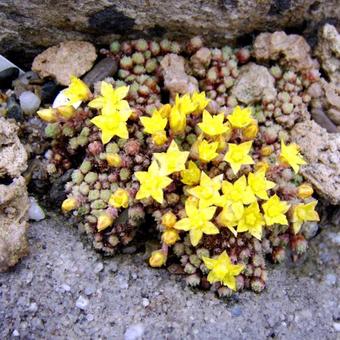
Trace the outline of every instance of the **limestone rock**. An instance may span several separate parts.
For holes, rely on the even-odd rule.
[[[326,199],[330,203],[336,205],[340,205],[340,134],[330,134],[323,128],[313,121],[305,121],[296,125],[291,132],[292,139],[301,147],[301,152],[308,163],[309,164],[301,167],[301,173],[315,188],[319,195]]]
[[[18,129],[16,125],[7,121],[3,118],[0,117],[0,178],[6,176],[12,178],[18,177],[27,167],[27,155],[24,146],[21,144],[17,134]]]
[[[273,31],[289,27],[298,27],[307,24],[306,31],[312,31],[328,19],[339,19],[339,0],[322,1],[308,0],[263,0],[259,1],[247,0],[227,0],[197,1],[188,0],[158,1],[138,1],[134,0],[116,1],[101,0],[93,1],[85,0],[77,7],[74,1],[62,0],[53,3],[49,1],[21,1],[9,0],[0,2],[0,53],[5,53],[8,57],[17,58],[22,63],[24,58],[36,55],[38,51],[66,40],[84,40],[102,44],[108,44],[114,39],[124,36],[135,37],[139,35],[165,37],[172,38],[176,36],[186,38],[196,35],[202,35],[204,39],[214,43],[222,44],[226,42],[235,41],[237,37],[243,36],[255,31],[266,31],[269,27]]]
[[[318,44],[315,53],[319,59],[323,69],[327,74],[331,81],[340,86],[340,35],[334,26],[329,24],[327,24],[320,30],[319,35]]]
[[[0,272],[4,271],[13,266],[19,261],[19,259],[28,254],[28,243],[26,237],[26,233],[28,226],[27,221],[28,201],[28,197],[24,178],[20,176],[14,179],[11,184],[8,185],[0,184],[0,266]]]
[[[78,77],[80,77],[92,68],[97,56],[95,48],[91,43],[83,41],[67,41],[55,46],[49,48],[37,56],[35,58],[32,65],[32,70],[38,73],[42,78],[51,77],[55,79],[59,83],[66,86],[69,84],[71,75]]]
[[[239,76],[236,81],[232,89],[231,93],[241,102],[248,105],[256,102],[261,100],[264,94],[276,97],[275,81],[274,77],[270,73],[266,67],[258,65],[254,63],[249,63],[241,68]]]
[[[254,43],[254,53],[256,60],[263,61],[283,59],[283,61],[301,71],[314,69],[318,67],[318,63],[316,60],[312,59],[310,54],[311,48],[302,36],[293,34],[289,35],[282,31],[271,33],[263,33],[257,36]]]
[[[185,59],[182,57],[175,54],[168,54],[162,59],[161,64],[164,80],[165,88],[169,90],[172,98],[178,93],[180,94],[191,93],[198,90],[198,83],[196,79],[186,74],[185,69]]]

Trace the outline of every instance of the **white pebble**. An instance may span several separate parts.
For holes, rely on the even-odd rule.
[[[94,273],[98,273],[102,271],[104,268],[104,266],[102,262],[98,262],[95,266],[94,269]]]
[[[20,332],[19,334],[18,330],[15,329],[12,334],[14,338],[15,337],[19,337],[20,336]]]
[[[39,205],[34,197],[29,197],[30,205],[28,212],[29,218],[30,220],[39,221],[45,219],[45,214],[43,210]]]
[[[143,298],[142,301],[142,305],[145,307],[149,306],[150,303],[148,299],[147,298]]]
[[[336,332],[340,332],[340,322],[334,322],[333,325],[336,331]]]
[[[141,339],[144,333],[144,327],[141,323],[137,323],[139,324],[136,324],[129,326],[125,332],[124,336],[124,340],[136,340]]]
[[[31,91],[25,91],[24,93],[23,91],[19,98],[20,104],[21,107],[24,113],[29,115],[32,114],[36,113],[36,112],[39,108],[41,101],[41,99]]]
[[[80,295],[77,300],[76,302],[76,306],[80,309],[85,310],[87,307],[89,303],[89,300],[81,295]]]

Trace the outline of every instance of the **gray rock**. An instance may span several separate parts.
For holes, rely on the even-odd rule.
[[[313,121],[304,121],[306,122],[299,123],[292,129],[291,134],[293,141],[299,145],[302,153],[308,164],[301,167],[301,173],[314,187],[318,193],[330,203],[336,205],[340,204],[340,134],[331,134],[317,124]]]
[[[148,1],[127,0],[122,2],[102,0],[85,2],[75,10],[73,1],[58,1],[57,6],[51,6],[50,2],[40,2],[22,1],[8,0],[0,2],[0,27],[5,27],[0,37],[0,53],[13,54],[23,50],[27,51],[27,57],[31,56],[43,47],[47,47],[66,40],[86,40],[98,43],[111,43],[112,37],[116,38],[120,35],[128,35],[135,36],[139,34],[148,35],[190,37],[194,35],[201,35],[215,43],[221,43],[234,40],[239,37],[254,31],[264,31],[269,28],[273,31],[284,28],[289,24],[290,27],[299,27],[303,22],[308,25],[307,29],[316,27],[328,18],[339,19],[338,0],[334,0],[314,2],[310,0],[288,1],[276,1],[266,0],[260,1],[246,0],[242,1],[238,0],[208,1],[201,3],[190,0],[175,0],[165,6],[163,1],[153,2],[151,7]],[[26,57],[20,53],[20,58]]]
[[[24,91],[26,92],[22,92],[19,98],[20,104],[22,109],[25,114],[30,115],[34,114],[39,108],[41,101],[39,97],[37,95],[30,91]]]
[[[249,63],[241,68],[239,76],[236,81],[231,91],[232,95],[233,95],[241,102],[248,105],[253,104],[261,100],[265,94],[266,95],[271,96],[275,98],[276,94],[275,84],[275,80],[266,67],[258,65],[253,63]]]

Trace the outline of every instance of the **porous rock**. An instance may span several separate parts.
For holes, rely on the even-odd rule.
[[[292,129],[291,134],[292,139],[300,146],[301,152],[308,164],[301,167],[301,173],[315,188],[319,195],[326,199],[331,204],[336,205],[340,205],[340,134],[331,134],[313,121],[305,121],[300,123],[299,123]]]
[[[168,89],[173,99],[176,93],[180,94],[191,93],[198,90],[198,81],[193,77],[188,75],[185,71],[185,59],[182,57],[175,54],[168,54],[162,59],[161,64],[164,80],[164,84],[166,89]]]
[[[27,254],[28,250],[28,245],[26,237],[27,225],[28,198],[25,180],[20,174],[27,168],[27,154],[17,135],[18,129],[16,125],[7,121],[3,118],[0,118],[0,272],[6,270],[17,263],[21,257]]]
[[[0,117],[0,178],[6,176],[12,178],[18,177],[25,170],[27,166],[27,155],[24,147],[21,143],[17,135],[18,127],[14,124],[9,122],[3,118]]]
[[[327,24],[322,27],[319,33],[318,43],[317,47],[315,51],[316,56],[319,58],[321,65],[323,69],[327,74],[330,80],[334,83],[340,86],[340,35],[337,30],[333,25]]]
[[[275,81],[274,77],[270,73],[266,67],[258,65],[254,63],[249,63],[241,68],[239,76],[236,81],[232,89],[232,94],[241,102],[248,105],[256,102],[261,100],[264,95],[276,96]]]
[[[37,56],[35,58],[32,65],[32,70],[38,73],[40,77],[44,78],[47,77],[53,77],[59,84],[67,86],[70,82],[70,75],[80,77],[92,68],[97,56],[95,47],[91,43],[84,41],[67,41],[55,46],[49,48]]]
[[[28,228],[27,219],[27,213],[29,205],[27,192],[24,178],[20,176],[14,179],[11,184],[8,185],[0,184],[0,272],[2,272],[13,266],[24,256],[28,254],[28,244],[26,236],[26,232]]]
[[[310,54],[311,48],[304,38],[300,35],[293,34],[289,35],[282,31],[271,33],[262,33],[255,38],[254,47],[254,55],[257,60],[261,61],[276,60],[280,59],[300,71],[305,71],[317,68],[319,63],[316,60],[312,59]]]

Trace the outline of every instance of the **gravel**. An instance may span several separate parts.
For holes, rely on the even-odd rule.
[[[258,295],[250,292],[234,295],[230,300],[219,300],[212,293],[189,289],[180,277],[169,274],[166,270],[156,270],[148,267],[141,253],[120,255],[113,258],[104,258],[94,252],[84,238],[62,218],[50,214],[45,220],[32,223],[29,233],[31,253],[11,271],[0,275],[0,339],[44,339],[48,338],[67,339],[164,339],[264,339],[268,338],[287,339],[335,339],[340,333],[340,320],[339,257],[336,244],[332,235],[338,235],[335,227],[326,228],[313,240],[307,256],[295,264],[288,263],[277,266],[270,270],[267,290]]]

